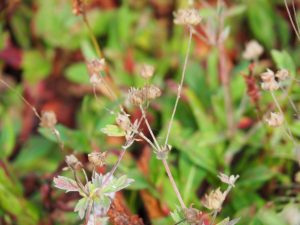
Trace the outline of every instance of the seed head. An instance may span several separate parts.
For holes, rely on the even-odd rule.
[[[149,79],[153,76],[155,68],[154,70],[154,67],[152,65],[144,64],[141,66],[140,73],[141,77],[143,77],[145,79]]]
[[[254,40],[252,40],[246,44],[246,47],[244,52],[243,53],[243,58],[247,60],[251,60],[258,59],[262,54],[264,50],[262,46],[256,41]]]
[[[145,101],[144,95],[142,90],[140,89],[135,88],[131,87],[129,90],[128,95],[128,101],[132,104],[138,106],[142,105]]]
[[[201,22],[202,18],[199,14],[199,12],[195,9],[180,9],[176,12],[174,12],[174,23],[178,25],[197,25]]]
[[[268,70],[260,75],[260,76],[263,82],[269,82],[274,80],[275,79],[275,75],[273,71],[269,69],[266,69]]]
[[[233,187],[235,186],[235,183],[236,181],[239,177],[239,175],[234,176],[234,175],[229,176],[225,174],[221,173],[218,176],[222,182],[227,184]]]
[[[42,114],[40,124],[41,127],[53,129],[57,122],[56,114],[52,111],[46,111],[42,112]]]
[[[277,72],[275,76],[278,78],[279,81],[283,81],[289,78],[289,71],[286,69],[282,69],[278,71]]]
[[[90,79],[90,83],[95,86],[101,83],[102,80],[101,77],[97,76],[99,75],[95,73],[91,75]]]
[[[267,69],[267,72],[265,72],[260,75],[262,80],[263,81],[261,86],[263,90],[267,90],[272,91],[279,89],[279,85],[277,81],[275,79],[275,75],[273,71],[269,69]]]
[[[129,115],[124,113],[119,113],[116,118],[116,122],[119,127],[125,131],[129,130],[131,126],[131,122],[129,118]]]
[[[284,118],[282,114],[281,113],[271,112],[268,118],[265,118],[265,120],[269,126],[273,127],[277,127],[282,125],[284,121]]]
[[[209,195],[205,195],[205,202],[204,200],[203,205],[207,208],[211,210],[220,210],[222,206],[222,204],[225,198],[224,194],[220,191],[220,188],[219,188],[215,190],[214,190],[209,193]]]
[[[83,166],[81,162],[72,154],[71,155],[67,155],[65,158],[65,160],[68,166],[69,167],[74,170],[79,170],[83,168]]]
[[[157,86],[153,85],[148,85],[150,86],[147,86],[142,89],[143,93],[143,94],[147,100],[153,100],[161,96],[161,91]]]
[[[84,8],[82,0],[74,0],[72,1],[73,7],[73,14],[75,14],[77,16],[83,14],[84,10]]]
[[[89,71],[90,76],[94,76],[92,75],[96,74],[96,76],[99,72],[104,71],[105,67],[105,59],[103,58],[101,59],[94,59],[88,62],[87,63],[88,73]]]
[[[98,166],[100,167],[104,165],[105,165],[105,161],[107,154],[107,152],[94,152],[89,154],[88,153],[88,158],[89,162],[93,164],[94,166]]]
[[[184,211],[183,212],[187,222],[191,224],[195,224],[195,223],[199,222],[199,216],[201,213],[200,211],[192,207],[191,207],[184,209]]]

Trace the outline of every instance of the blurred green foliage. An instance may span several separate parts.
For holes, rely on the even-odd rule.
[[[249,63],[241,59],[241,54],[247,40],[256,39],[265,47],[264,62],[260,63],[257,70],[261,71],[267,67],[288,69],[295,78],[300,64],[299,57],[299,42],[295,41],[281,1],[257,0],[230,1],[230,16],[226,22],[231,32],[226,44],[228,51],[235,55],[231,72],[231,90],[234,107],[234,117],[237,122],[247,117],[254,123],[247,129],[238,129],[233,137],[228,138],[226,134],[227,123],[224,106],[224,91],[220,84],[218,74],[218,53],[214,46],[205,51],[204,46],[195,41],[193,45],[193,52],[188,66],[183,100],[179,104],[170,138],[173,149],[169,159],[172,172],[187,205],[193,204],[203,210],[201,199],[208,190],[222,185],[217,176],[219,170],[229,174],[239,174],[240,178],[225,204],[221,217],[241,217],[240,224],[263,225],[283,225],[288,224],[281,212],[290,202],[299,201],[299,191],[293,192],[295,185],[295,174],[299,168],[295,162],[293,145],[286,137],[282,129],[271,129],[258,122],[255,108],[246,95],[246,85],[241,74],[246,74]],[[155,7],[146,1],[141,1],[141,7],[136,7],[134,1],[124,1],[114,9],[108,10],[97,8],[90,9],[87,15],[93,30],[105,54],[114,83],[123,90],[131,86],[142,86],[143,80],[134,72],[126,70],[124,65],[131,56],[136,64],[146,62],[154,65],[156,70],[153,82],[164,90],[163,95],[150,112],[153,117],[154,130],[159,136],[159,140],[163,139],[176,96],[169,83],[178,80],[183,62],[187,41],[184,28],[172,26],[170,15],[159,18]],[[20,143],[19,137],[22,125],[22,102],[15,92],[10,90],[1,91],[0,119],[0,215],[7,224],[33,225],[50,215],[50,211],[46,209],[38,188],[33,194],[25,195],[23,188],[25,178],[32,174],[39,176],[39,182],[52,182],[45,179],[45,175],[53,173],[58,169],[63,160],[54,136],[46,130],[42,129],[32,133],[26,141],[19,146],[18,155],[13,155],[14,150]],[[55,61],[55,53],[58,49],[72,55],[79,51],[86,61],[96,56],[87,30],[80,17],[73,16],[71,1],[63,0],[33,0],[20,3],[14,10],[9,20],[0,20],[0,49],[5,49],[4,41],[11,38],[23,54],[21,66],[22,82],[14,89],[20,94],[27,85],[33,87],[51,76]],[[79,153],[90,153],[93,145],[98,146],[103,150],[115,150],[119,145],[111,144],[101,132],[106,125],[114,122],[114,116],[109,114],[105,108],[114,108],[118,105],[102,96],[97,100],[91,94],[83,97],[75,115],[76,129],[61,125],[57,127],[67,148]],[[153,155],[149,163],[149,173],[146,177],[137,167],[136,157],[129,155],[122,161],[118,172],[136,180],[126,193],[127,202],[133,212],[138,213],[143,204],[138,196],[140,190],[146,189],[165,207],[174,211],[178,202],[160,161]],[[62,76],[71,83],[88,86],[88,74],[83,60],[77,61],[67,61],[63,66]],[[292,110],[286,99],[280,99],[293,133],[296,137],[300,137],[300,122],[294,119]],[[75,214],[66,213],[54,224],[78,224]],[[299,87],[297,83],[289,89],[289,96],[299,105]],[[268,93],[262,91],[260,104],[265,111],[272,99]],[[172,224],[169,218],[153,219],[152,224]],[[156,1],[158,5],[166,5],[172,9],[172,1]],[[111,153],[108,159],[109,165],[113,165],[117,157]],[[210,16],[209,10],[200,10],[205,19]],[[177,7],[186,5],[185,1],[178,1]],[[5,68],[5,61],[0,61],[1,69]],[[133,152],[139,152],[139,146],[135,146]]]

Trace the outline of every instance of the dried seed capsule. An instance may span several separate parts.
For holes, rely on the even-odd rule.
[[[265,119],[265,120],[269,126],[273,127],[277,127],[283,124],[284,120],[284,118],[282,114],[281,113],[271,112],[268,118]]]
[[[104,71],[105,67],[105,59],[103,58],[101,59],[94,59],[88,62],[87,63],[87,68],[90,75],[91,76],[93,76],[95,74],[97,75],[99,72]]]
[[[128,115],[123,113],[124,114],[120,113],[119,113],[116,119],[116,122],[119,127],[125,131],[128,131],[126,130],[130,129],[131,125],[131,122]]]
[[[289,71],[286,69],[282,69],[278,71],[277,72],[275,76],[279,79],[279,81],[283,81],[289,78]]]
[[[67,155],[65,158],[65,160],[67,164],[71,169],[75,170],[79,170],[83,168],[83,166],[81,162],[72,154],[71,155]]]
[[[205,202],[204,200],[203,205],[207,208],[211,210],[217,210],[219,211],[221,209],[223,202],[225,198],[224,194],[220,191],[220,188],[217,189],[212,191],[207,195],[206,193],[205,198]]]
[[[154,72],[154,67],[151,65],[143,64],[141,67],[140,75],[145,79],[149,79],[153,76]]]
[[[195,9],[180,9],[176,12],[174,12],[174,23],[178,25],[197,25],[201,22],[202,18],[199,14],[199,12]]]
[[[146,99],[149,100],[153,100],[161,96],[161,91],[157,86],[153,85],[150,85],[143,88],[143,93]]]
[[[262,46],[256,41],[254,40],[252,40],[246,44],[246,47],[244,52],[243,53],[243,58],[248,60],[252,60],[257,59],[261,56],[264,50]]]
[[[135,88],[131,87],[128,93],[128,101],[132,104],[138,106],[142,105],[145,101],[145,100],[142,90]]]
[[[42,112],[42,114],[40,124],[41,127],[53,129],[57,122],[57,119],[55,113],[52,111],[46,111]]]
[[[105,165],[105,161],[107,154],[107,152],[94,152],[89,154],[88,153],[88,158],[89,162],[93,164],[95,166],[101,166]]]

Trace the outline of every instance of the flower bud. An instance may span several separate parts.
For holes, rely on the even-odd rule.
[[[40,124],[41,127],[53,129],[57,122],[57,119],[55,113],[52,111],[46,111],[42,112],[42,114]]]

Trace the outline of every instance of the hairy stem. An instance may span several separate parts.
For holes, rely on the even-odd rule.
[[[186,72],[187,64],[188,62],[191,45],[192,37],[193,33],[192,29],[189,28],[189,36],[188,45],[185,57],[185,59],[181,76],[181,80],[179,85],[178,88],[177,96],[173,110],[170,121],[169,122],[168,128],[165,141],[165,146],[167,146],[171,130],[173,124],[174,118],[177,108],[179,100],[181,96],[181,92],[183,87],[183,84]]]

